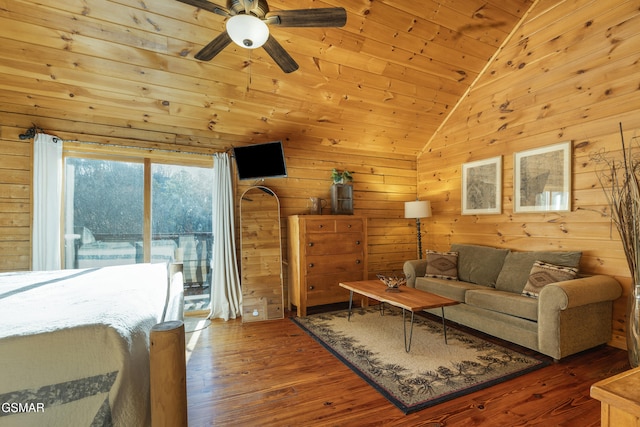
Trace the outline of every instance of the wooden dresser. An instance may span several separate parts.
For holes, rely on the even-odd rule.
[[[366,218],[349,215],[296,215],[288,217],[289,305],[294,304],[297,308],[297,316],[306,316],[307,307],[345,301],[349,300],[349,292],[338,285],[343,281],[367,280],[367,243]]]

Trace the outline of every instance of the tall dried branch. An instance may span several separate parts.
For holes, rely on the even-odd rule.
[[[621,159],[603,151],[597,153],[591,157],[598,164],[597,176],[607,198],[611,211],[611,219],[619,233],[634,285],[638,283],[639,275],[638,268],[640,264],[640,154],[640,146],[637,135],[633,137],[630,144],[625,144],[621,122],[620,124],[621,142],[622,146]]]

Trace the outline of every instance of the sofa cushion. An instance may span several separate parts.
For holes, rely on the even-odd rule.
[[[502,268],[505,257],[510,252],[509,249],[502,249],[485,246],[461,244],[451,244],[451,251],[458,252],[458,280],[486,286],[494,287],[498,276]]]
[[[577,268],[560,266],[540,261],[536,261],[533,266],[528,280],[523,290],[522,294],[529,297],[537,298],[543,287],[549,284],[574,279],[577,274]]]
[[[437,252],[428,250],[426,253],[426,257],[427,263],[425,277],[438,278],[452,280],[457,280],[457,266],[458,256],[457,252]]]
[[[566,251],[562,252],[544,251],[531,251],[527,252],[510,252],[506,257],[502,268],[496,282],[496,289],[521,294],[528,280],[532,268],[535,261],[541,261],[553,264],[577,268],[579,264],[582,253]]]
[[[476,285],[466,282],[435,278],[417,277],[415,284],[415,288],[442,296],[459,302],[465,302],[465,294],[468,290],[479,289],[486,289],[486,286]]]
[[[465,303],[468,305],[525,319],[534,321],[538,321],[538,300],[509,292],[500,291],[492,289],[485,289],[468,290],[465,295]]]

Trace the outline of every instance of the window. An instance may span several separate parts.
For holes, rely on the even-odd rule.
[[[65,156],[64,268],[86,268],[147,262],[182,262],[185,282],[185,309],[207,309],[210,299],[210,271],[213,240],[212,229],[212,203],[211,186],[213,179],[213,169],[202,165],[213,161],[202,157],[192,166],[180,156],[181,164],[169,164],[166,159],[112,157],[74,152]]]

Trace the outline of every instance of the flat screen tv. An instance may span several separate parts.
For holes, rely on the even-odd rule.
[[[236,147],[233,150],[237,168],[238,178],[242,180],[282,177],[286,177],[287,173],[283,147],[281,141],[280,141]]]

